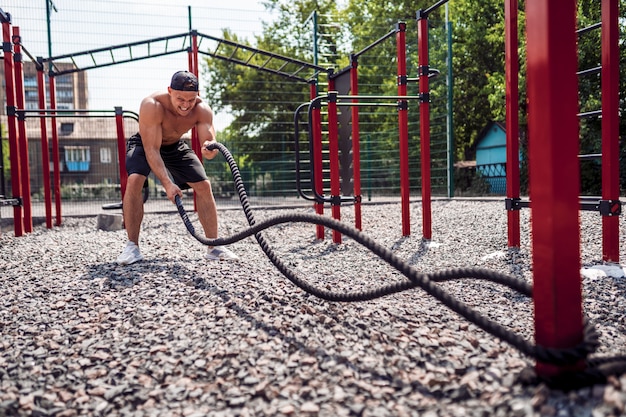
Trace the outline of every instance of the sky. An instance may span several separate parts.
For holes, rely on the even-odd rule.
[[[271,22],[272,17],[259,0],[188,0],[184,1],[136,0],[129,2],[122,0],[51,0],[54,5],[50,15],[52,57],[95,49],[186,33],[190,26],[201,33],[221,38],[223,29],[228,29],[242,40],[253,40],[254,36],[262,34],[263,22]],[[188,68],[187,53],[180,53],[158,58],[154,58],[100,68],[87,71],[89,90],[89,108],[94,109],[111,109],[116,106],[122,106],[125,110],[137,111],[142,98],[158,90],[165,90],[174,71]],[[48,42],[46,0],[3,0],[0,8],[12,16],[12,25],[19,27],[24,49],[35,57],[48,57]],[[219,131],[230,122],[229,114],[216,114],[215,125]],[[211,98],[202,97],[210,103]]]

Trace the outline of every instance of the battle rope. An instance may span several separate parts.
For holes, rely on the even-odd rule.
[[[528,297],[532,297],[532,286],[527,282],[509,275],[482,268],[456,268],[425,274],[421,273],[406,263],[392,252],[358,230],[346,224],[324,216],[296,213],[277,216],[257,223],[252,212],[239,170],[233,157],[224,145],[217,143],[210,145],[209,149],[219,149],[229,165],[243,210],[250,227],[227,238],[209,239],[197,233],[186,212],[179,196],[174,199],[179,213],[189,233],[200,242],[208,246],[227,245],[254,235],[265,254],[278,270],[293,283],[304,291],[324,300],[338,302],[350,302],[370,300],[392,294],[419,287],[455,312],[480,328],[506,342],[527,356],[544,363],[579,368],[579,364],[584,361],[585,369],[562,373],[555,377],[542,377],[541,380],[556,388],[569,389],[605,382],[608,376],[626,372],[626,356],[621,356],[606,358],[587,358],[599,345],[599,336],[593,325],[586,321],[584,328],[584,340],[575,347],[566,349],[549,348],[535,345],[469,307],[444,290],[436,283],[467,278],[481,279],[506,286]],[[260,232],[273,226],[287,223],[308,223],[321,225],[337,231],[351,238],[371,251],[409,279],[409,281],[389,284],[373,290],[349,293],[338,293],[318,288],[299,278],[296,273],[286,266],[270,247]],[[538,379],[532,370],[528,370],[519,377],[525,383],[536,383]]]

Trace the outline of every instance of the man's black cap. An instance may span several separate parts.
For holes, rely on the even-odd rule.
[[[170,86],[173,90],[184,91],[199,91],[198,86],[198,80],[196,76],[192,73],[188,71],[177,71],[172,77],[171,81]]]

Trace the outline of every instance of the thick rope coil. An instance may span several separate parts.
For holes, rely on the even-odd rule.
[[[567,349],[548,348],[533,344],[498,323],[491,320],[456,299],[437,284],[441,282],[471,278],[484,280],[506,286],[528,297],[532,297],[532,286],[527,282],[509,275],[481,268],[456,268],[425,274],[421,273],[406,263],[391,251],[358,230],[346,224],[324,216],[298,213],[277,216],[257,223],[252,212],[239,170],[231,154],[225,146],[218,143],[210,144],[209,149],[218,149],[229,164],[243,210],[250,227],[227,238],[209,239],[197,234],[184,208],[180,197],[176,196],[175,201],[178,211],[189,233],[200,242],[209,246],[228,245],[253,235],[268,258],[284,276],[304,291],[324,300],[338,302],[353,302],[370,300],[415,288],[420,288],[458,314],[485,331],[508,343],[524,354],[538,361],[561,366],[572,365],[585,361],[586,369],[582,371],[565,372],[555,377],[542,379],[556,388],[570,389],[606,381],[607,376],[626,372],[626,355],[609,358],[587,358],[599,345],[599,336],[594,326],[586,320],[584,328],[584,340],[575,347]],[[348,293],[340,293],[318,288],[299,278],[297,274],[284,264],[262,236],[261,231],[280,224],[297,222],[321,225],[339,232],[351,238],[371,251],[406,277],[408,281],[390,284],[371,290]],[[520,375],[520,381],[530,383],[537,379],[532,371],[528,371],[524,375]]]

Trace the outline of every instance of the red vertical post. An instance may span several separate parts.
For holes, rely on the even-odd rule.
[[[191,38],[191,46],[188,51],[188,63],[189,71],[198,77],[199,72],[198,69],[198,52],[197,33],[194,31],[190,32]],[[192,148],[198,157],[202,158],[201,152],[201,148],[196,128],[194,127],[192,130]]]
[[[198,68],[198,52],[197,31],[190,31],[191,41],[191,47],[188,53],[188,59],[189,71],[193,73],[197,78],[199,73]],[[192,149],[199,158],[202,163],[203,159],[197,129],[193,126],[191,133],[191,141]],[[195,191],[194,194],[194,210],[197,211],[197,201]]]
[[[115,115],[117,138],[118,152],[120,183],[122,199],[124,198],[125,193],[127,184],[128,176],[127,171],[125,166],[126,152],[126,141],[124,129],[123,112],[122,107],[115,107]]]
[[[398,103],[399,147],[400,169],[401,201],[402,229],[402,236],[410,236],[410,193],[409,170],[408,128],[408,100],[399,98]],[[408,81],[406,71],[406,25],[403,21],[397,24],[396,31],[397,67],[397,74],[398,96],[407,96],[407,85]]]
[[[51,124],[52,140],[52,154],[54,175],[53,176],[53,181],[56,215],[56,225],[60,226],[62,222],[61,191],[59,144],[56,119],[57,118],[53,116],[57,113],[52,112]],[[50,103],[51,110],[57,109],[56,96],[56,83],[55,76],[50,72],[49,77]]]
[[[17,199],[22,191],[20,174],[21,176],[20,162],[19,143],[20,139],[18,134],[17,127],[15,100],[14,64],[13,49],[11,39],[11,26],[10,15],[6,14],[2,14],[2,25],[5,80],[8,134],[9,140],[10,165],[12,197]],[[24,232],[23,221],[23,210],[21,205],[13,205],[14,217],[14,233],[16,237],[22,236]]]
[[[518,22],[518,0],[505,0],[505,65],[506,87],[506,189],[507,199],[519,199],[520,193],[519,140],[519,86]],[[520,214],[519,209],[509,209],[507,213],[508,247],[520,247]]]
[[[46,226],[48,229],[52,228],[52,203],[50,177],[50,163],[48,137],[46,118],[46,114],[42,111],[40,114],[40,126],[41,146],[42,158],[41,162],[42,166],[42,173],[44,189],[44,201],[46,217]],[[46,109],[45,81],[44,67],[42,62],[38,60],[37,67],[38,104],[38,105],[41,110]]]
[[[23,209],[23,224],[24,232],[29,233],[33,231],[32,214],[32,209],[29,159],[28,140],[26,130],[25,115],[18,115],[18,129],[20,161],[20,171],[21,189]],[[25,107],[25,98],[23,76],[23,65],[21,49],[21,40],[19,27],[15,26],[11,29],[13,34],[12,40],[14,47],[14,76],[16,104],[17,108],[23,110]]]
[[[353,182],[355,202],[355,228],[362,231],[362,218],[361,203],[362,199],[361,190],[360,150],[359,110],[357,105],[351,107],[351,121],[353,164]],[[358,96],[358,58],[354,55],[350,55],[350,89],[352,95]],[[358,103],[358,99],[352,99],[353,103]]]
[[[619,51],[618,0],[601,0],[602,32],[601,36],[602,46],[601,95],[602,108],[602,199],[617,202],[620,195],[619,156]],[[602,217],[602,225],[603,261],[619,262],[619,212],[611,210],[609,214]],[[612,203],[610,207],[619,207]]]
[[[527,35],[527,62],[530,182],[532,201],[532,234],[534,318],[536,343],[548,348],[572,348],[583,340],[582,296],[580,270],[579,194],[580,180],[578,154],[579,144],[578,95],[576,29],[576,0],[526,0]],[[565,371],[585,367],[582,362],[568,367],[539,362],[535,365],[540,376],[553,376]]]
[[[311,119],[309,122],[311,126],[313,147],[311,152],[314,156],[313,166],[314,175],[313,182],[315,190],[318,195],[323,195],[323,164],[322,160],[323,156],[322,147],[321,122],[321,110],[320,105],[315,105],[311,112]],[[317,82],[310,83],[310,95],[311,101],[317,97]],[[320,215],[324,214],[324,202],[315,202],[314,206],[316,214]],[[319,241],[324,239],[324,227],[321,225],[316,225],[316,237]]]
[[[430,136],[430,119],[429,96],[429,81],[428,77],[429,73],[428,34],[428,19],[426,14],[420,10],[417,14],[418,44],[419,74],[420,114],[420,139],[422,186],[422,206],[423,238],[429,240],[432,238],[431,199]]]
[[[328,127],[329,159],[331,206],[332,217],[336,220],[340,220],[340,198],[341,198],[339,170],[339,156],[338,133],[337,104],[337,92],[334,90],[335,86],[334,80],[329,79],[328,110]],[[332,235],[334,243],[341,243],[341,234],[333,228]]]

